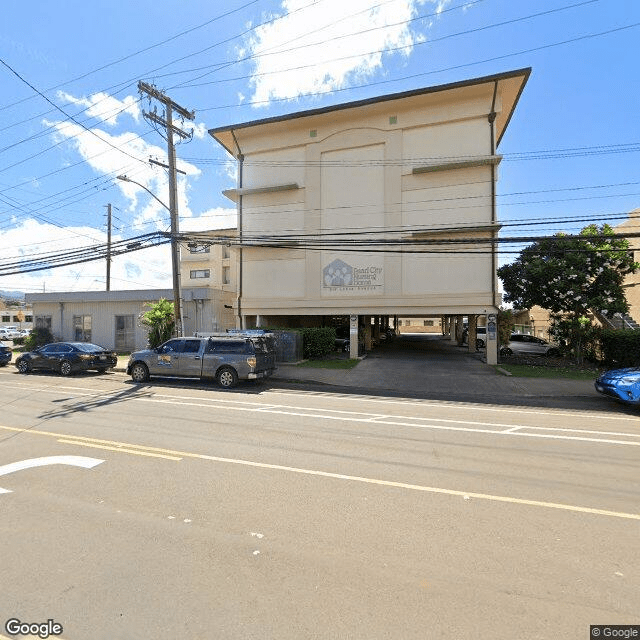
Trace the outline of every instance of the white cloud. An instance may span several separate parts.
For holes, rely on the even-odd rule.
[[[166,151],[160,147],[149,143],[135,133],[110,134],[96,127],[88,131],[73,123],[65,122],[44,122],[48,126],[54,126],[57,140],[68,140],[92,169],[100,174],[112,176],[129,202],[129,210],[134,215],[133,225],[136,230],[149,230],[149,223],[155,229],[166,229],[168,222],[168,211],[160,202],[169,206],[169,184],[167,172],[163,169],[147,162],[150,157],[167,164]],[[178,207],[180,216],[188,217],[192,215],[188,205],[187,190],[188,182],[185,176],[180,175],[178,182]],[[201,174],[200,168],[184,161],[178,161],[178,168],[192,178]],[[126,175],[131,181],[116,180],[118,175]]]
[[[257,29],[249,44],[250,54],[257,56],[252,82],[255,88],[253,100],[258,103],[280,98],[294,98],[302,94],[329,91],[344,87],[352,80],[367,78],[382,68],[383,51],[403,47],[401,54],[408,56],[415,43],[424,39],[423,35],[414,32],[408,21],[417,16],[420,5],[435,4],[435,12],[441,12],[449,0],[384,0],[372,6],[372,0],[321,0],[310,6],[308,0],[282,0],[283,17]]]
[[[192,217],[180,220],[180,232],[191,232],[212,230],[219,229],[235,228],[237,225],[237,212],[235,208],[225,208],[219,207],[207,211],[196,217]]]
[[[82,107],[86,110],[86,114],[93,118],[97,118],[112,126],[115,126],[119,115],[125,113],[133,117],[136,122],[140,121],[141,112],[138,99],[132,96],[127,96],[121,101],[108,94],[101,92],[92,95],[87,98],[77,98],[65,92],[58,92],[59,99],[71,104]]]
[[[193,136],[197,139],[205,139],[208,133],[208,129],[205,123],[194,123],[192,126],[193,132]],[[188,130],[189,126],[184,128]]]

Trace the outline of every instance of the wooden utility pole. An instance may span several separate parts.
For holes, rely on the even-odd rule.
[[[161,126],[165,129],[168,149],[169,175],[169,197],[171,224],[171,247],[173,282],[175,329],[177,337],[183,335],[180,271],[179,250],[178,241],[179,225],[177,191],[176,160],[174,140],[174,134],[184,139],[190,138],[191,134],[184,131],[173,124],[173,112],[178,113],[183,118],[194,120],[195,112],[189,111],[176,103],[153,86],[141,81],[137,84],[139,91],[162,103],[166,109],[164,117],[158,115],[155,111],[148,113],[143,111],[143,115],[152,122]]]
[[[106,261],[107,259],[106,268],[106,291],[110,291],[111,269],[111,246],[112,224],[112,217],[111,202],[107,206],[107,254]]]

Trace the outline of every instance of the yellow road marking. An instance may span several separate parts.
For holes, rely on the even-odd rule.
[[[58,439],[58,442],[80,446],[95,448],[113,451],[128,453],[143,456],[162,458],[177,461],[182,460],[182,458],[174,456],[148,452],[149,451],[138,450],[138,451],[118,446],[119,447],[113,446],[101,445],[96,443],[88,442],[84,442],[76,440]]]
[[[0,426],[0,429],[28,434],[50,436],[60,439],[62,437],[72,438],[74,444],[80,441],[110,445],[114,445],[116,451],[122,446],[132,449],[139,449],[183,457],[265,469],[282,471],[312,476],[336,479],[421,492],[453,496],[487,501],[530,506],[571,512],[636,520],[640,521],[640,514],[613,511],[579,506],[488,494],[425,486],[350,475],[271,464],[240,459],[235,459],[160,448],[142,446],[114,441],[101,440],[44,431],[13,427]]]

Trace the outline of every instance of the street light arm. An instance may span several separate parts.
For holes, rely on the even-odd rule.
[[[169,211],[171,211],[170,207],[163,202],[152,192],[148,188],[136,181],[130,178],[125,175],[118,175],[117,179],[135,184],[144,190],[150,195],[165,208]]]

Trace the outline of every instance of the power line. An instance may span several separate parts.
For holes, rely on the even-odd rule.
[[[313,92],[297,95],[296,99],[336,94],[357,89],[390,84],[426,76],[475,66],[526,54],[540,51],[602,36],[608,35],[640,26],[639,22],[599,32],[584,35],[561,41],[480,60],[401,77],[400,78],[384,80],[345,87],[339,87],[326,91]],[[252,101],[213,107],[200,107],[196,109],[200,113],[216,110],[271,104],[278,102],[289,102],[293,98],[271,98],[267,100]]]
[[[582,2],[496,23],[459,32],[419,42],[412,42],[411,44],[381,49],[325,60],[324,63],[338,62],[355,58],[385,53],[385,54],[414,49],[420,46],[446,40],[452,38],[475,33],[512,24],[594,3],[600,0],[586,0]],[[257,58],[280,55],[345,39],[397,26],[432,17],[439,17],[443,12],[437,12],[420,15],[405,21],[387,24],[380,27],[373,27],[363,30],[333,37],[329,41],[322,40],[287,49],[263,52],[242,58],[232,64],[247,61]],[[186,81],[171,88],[195,87],[260,77],[318,66],[314,63],[290,68],[238,77],[218,80],[197,84],[192,81]],[[466,8],[478,2],[473,2],[451,7],[445,11],[449,11]],[[222,67],[218,62],[218,67],[209,73],[219,71]],[[204,74],[195,80],[210,74]],[[310,35],[314,31],[304,35]]]
[[[129,59],[163,45],[211,24],[243,9],[260,2],[260,0],[252,0],[245,4],[221,14],[205,22],[180,32],[161,41],[141,49],[82,74],[71,79],[48,88],[44,91],[52,91],[99,72],[107,68],[118,64]],[[0,111],[19,105],[26,101],[31,100],[33,95],[23,99],[7,105],[0,106]]]

